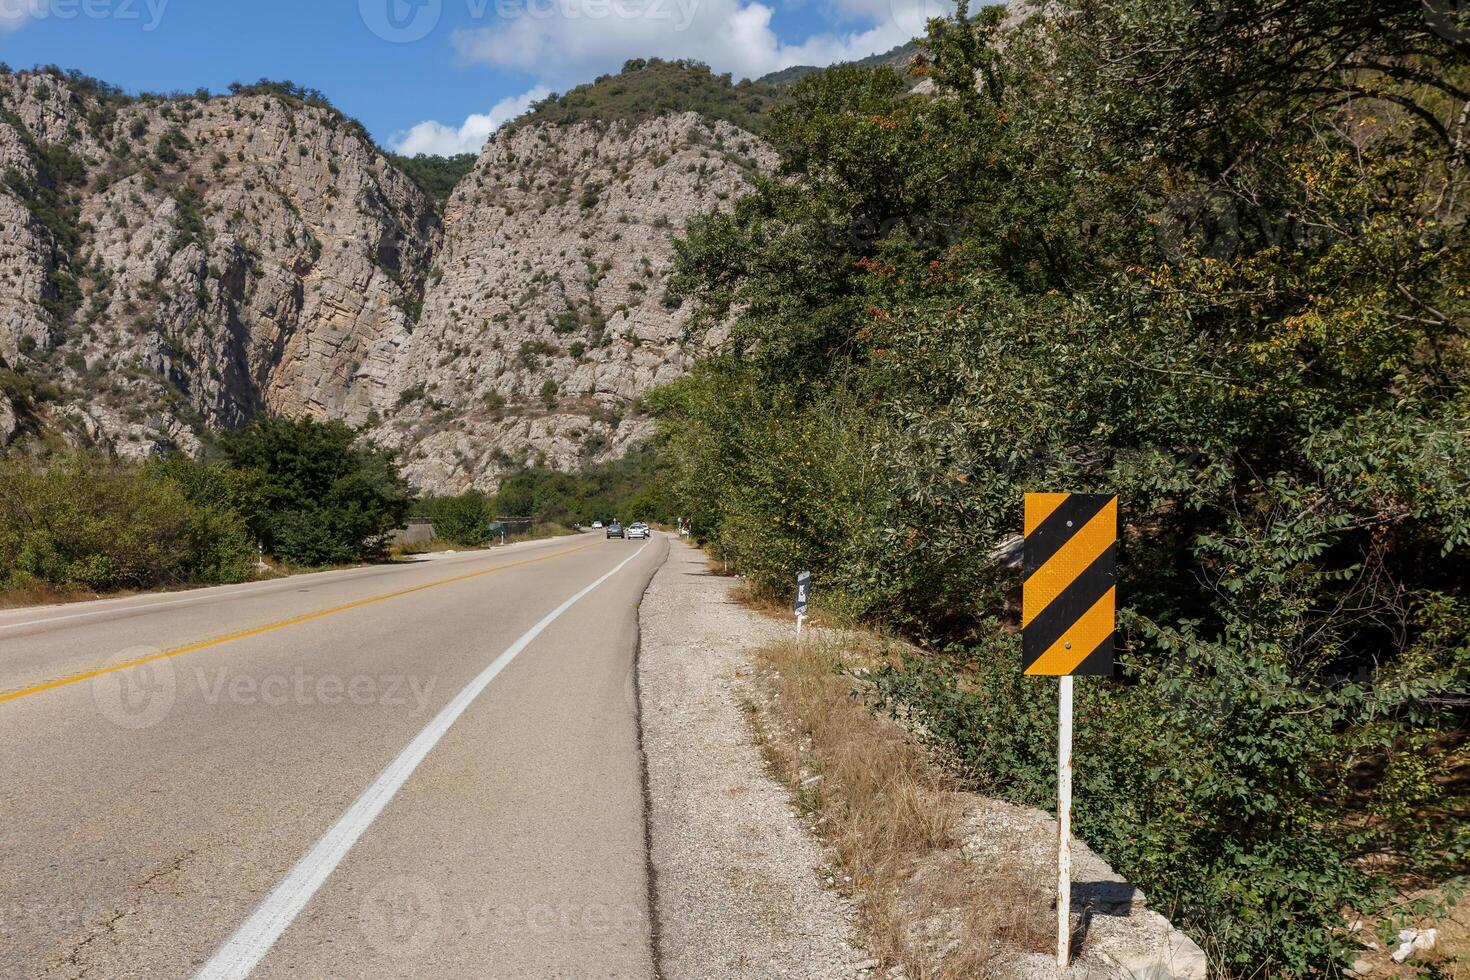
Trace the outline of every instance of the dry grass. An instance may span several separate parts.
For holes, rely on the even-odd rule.
[[[794,629],[794,604],[786,600],[756,589],[746,580],[742,580],[731,592],[731,601],[735,602],[771,618],[783,619],[792,623]],[[718,562],[714,562],[712,569],[718,566]]]
[[[0,609],[6,609],[78,603],[103,598],[117,598],[137,594],[136,592],[120,592],[104,594],[88,592],[66,592],[50,586],[42,585],[24,589],[15,589],[0,593]]]
[[[1442,971],[1444,976],[1454,980],[1470,980],[1470,904],[1462,902],[1447,919],[1437,924],[1440,931],[1438,944],[1434,954],[1434,960]]]
[[[1416,954],[1408,963],[1401,965],[1393,963],[1387,956],[1394,948],[1392,944],[1364,958],[1373,966],[1372,977],[1399,978],[1423,977],[1425,968],[1433,971],[1428,975],[1449,980],[1470,980],[1470,902],[1462,901],[1452,907],[1447,915],[1437,920],[1429,918],[1412,923],[1416,928],[1434,927],[1438,934],[1435,947],[1426,954]]]
[[[858,682],[845,670],[874,664],[884,654],[870,638],[815,630],[801,645],[786,641],[760,651],[762,701],[749,706],[772,771],[791,787],[810,825],[840,856],[835,876],[860,905],[870,952],[888,967],[899,967],[910,980],[1003,976],[1006,954],[1045,951],[1051,942],[1051,885],[1022,867],[966,860],[963,850],[963,798],[899,725],[873,714],[858,696]]]

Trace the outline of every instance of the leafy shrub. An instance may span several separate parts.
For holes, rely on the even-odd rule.
[[[471,492],[459,496],[447,497],[428,497],[417,502],[413,508],[413,515],[431,521],[437,538],[464,547],[480,547],[489,540],[489,528],[495,518],[494,498],[477,492]]]
[[[1004,26],[999,11],[933,23],[920,69],[939,89],[927,98],[891,69],[836,68],[797,82],[769,130],[786,175],[697,226],[681,247],[673,293],[697,300],[706,322],[730,321],[728,345],[653,399],[677,507],[706,539],[726,542],[754,584],[783,596],[797,570],[811,568],[830,603],[902,630],[930,648],[881,677],[883,707],[912,716],[962,772],[994,792],[1041,806],[1051,804],[1052,686],[1020,676],[1015,632],[1017,577],[990,554],[1019,530],[1024,492],[1062,489],[1119,493],[1125,511],[1119,582],[1121,679],[1081,685],[1078,830],[1206,945],[1223,972],[1242,976],[1335,974],[1362,949],[1342,914],[1390,912],[1394,892],[1438,885],[1463,872],[1470,847],[1469,801],[1454,774],[1465,766],[1470,503],[1470,224],[1440,189],[1468,190],[1447,138],[1456,111],[1433,80],[1470,72],[1465,55],[1409,5],[1362,11],[1312,0],[1277,18],[1258,3],[1196,5],[1106,0]]]
[[[390,454],[358,440],[356,432],[341,423],[265,418],[220,439],[223,455],[234,467],[259,473],[260,508],[249,515],[251,530],[267,549],[292,562],[311,565],[357,562],[382,555],[388,533],[402,525],[408,509],[409,491]]]
[[[74,454],[43,465],[16,459],[0,465],[0,589],[18,589],[42,584],[57,588],[98,590],[153,587],[194,582],[235,582],[248,577],[253,550],[241,516],[229,507],[191,500],[186,488],[168,478],[162,470],[102,457]]]
[[[528,518],[566,525],[613,519],[658,521],[672,523],[676,516],[661,487],[661,463],[656,453],[648,446],[633,447],[623,459],[587,467],[575,474],[536,468],[521,470],[503,480],[495,501],[495,510],[500,517]]]

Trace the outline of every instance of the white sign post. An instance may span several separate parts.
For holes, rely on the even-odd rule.
[[[1071,818],[1073,779],[1073,708],[1075,676],[1112,676],[1116,625],[1116,556],[1118,544],[1118,499],[1115,495],[1072,493],[1026,493],[1023,548],[1022,647],[1024,673],[1029,676],[1059,677],[1057,897],[1057,963],[1064,970],[1071,962]]]
[[[811,575],[807,570],[799,574],[797,582],[796,619],[796,635],[798,642],[801,637],[804,622],[809,606]]]
[[[1057,958],[1059,967],[1066,969],[1070,963],[1071,938],[1070,919],[1071,875],[1071,839],[1070,816],[1072,797],[1073,676],[1068,675],[1060,677],[1058,760],[1058,890],[1057,913]]]

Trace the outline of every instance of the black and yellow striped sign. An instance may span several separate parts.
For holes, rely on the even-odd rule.
[[[1112,676],[1116,597],[1115,577],[1117,544],[1118,504],[1116,496],[1057,493],[1026,494],[1023,563],[1023,658],[1026,674],[1036,676]]]

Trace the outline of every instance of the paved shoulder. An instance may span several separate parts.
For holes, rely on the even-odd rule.
[[[663,976],[668,980],[747,977],[824,980],[861,975],[850,906],[840,895],[822,889],[818,875],[827,858],[801,826],[785,790],[769,778],[740,706],[738,688],[750,668],[749,650],[772,636],[775,626],[729,601],[730,580],[709,574],[702,555],[682,543],[673,543],[671,557],[652,582],[642,607],[640,680]]]

